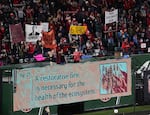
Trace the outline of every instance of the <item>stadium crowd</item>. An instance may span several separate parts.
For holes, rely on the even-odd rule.
[[[113,55],[116,50],[121,50],[125,54],[131,55],[129,54],[147,53],[150,46],[150,0],[11,0],[1,0],[0,3],[0,54],[1,65],[28,62],[32,62],[35,55],[41,54],[49,60],[55,61],[59,64],[66,63],[73,57],[73,62],[79,62],[81,58],[79,57],[94,56],[104,56]],[[55,32],[55,37],[57,45],[56,52],[51,55],[51,49],[44,48],[40,39],[35,43],[27,43],[26,41],[22,41],[16,44],[12,44],[10,40],[9,24],[14,24],[21,23],[25,33],[25,24],[39,24],[42,22],[49,22],[49,32],[52,28]],[[105,24],[105,11],[113,11],[114,9],[118,9],[119,18],[117,23]],[[88,30],[85,34],[81,35],[73,35],[69,34],[70,25],[82,25],[87,26]]]

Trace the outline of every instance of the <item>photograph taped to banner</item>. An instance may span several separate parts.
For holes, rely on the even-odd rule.
[[[122,62],[120,63],[101,64],[100,67],[100,94],[104,95],[124,93],[127,92],[129,83],[131,82],[127,81],[128,79],[127,63],[126,62]]]
[[[130,95],[131,93],[132,80],[131,79],[131,65],[130,67],[131,62],[130,61],[132,60],[127,60],[129,61],[118,62],[114,62],[113,64],[113,61],[105,63],[101,63],[99,66],[100,76],[100,99],[102,102],[106,102],[110,101],[112,97],[117,97],[116,101],[116,105],[119,105],[121,97],[125,96],[126,95]]]

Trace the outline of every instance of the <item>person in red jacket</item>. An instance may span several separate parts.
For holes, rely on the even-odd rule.
[[[80,62],[81,58],[81,54],[82,55],[80,51],[78,51],[77,47],[73,53],[73,58],[75,63],[76,63]]]
[[[35,49],[35,45],[30,42],[28,45],[28,57],[30,62],[31,60],[31,58],[33,58],[34,51]]]
[[[135,3],[135,1],[133,0],[123,0],[124,5],[124,9],[127,10],[131,9],[134,5]]]
[[[122,43],[122,48],[124,55],[128,55],[130,52],[130,44],[127,37],[125,38],[124,39]]]
[[[21,1],[22,0],[13,0],[13,4],[19,4]]]

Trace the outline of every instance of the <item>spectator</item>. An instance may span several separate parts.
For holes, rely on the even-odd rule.
[[[26,22],[27,23],[31,23],[33,20],[33,13],[34,13],[32,8],[28,5],[26,9],[25,10]]]
[[[7,61],[8,58],[6,57],[8,56],[6,50],[4,49],[1,50],[1,55],[0,56],[3,64],[6,65],[8,64]]]
[[[123,43],[122,41],[122,46],[123,54],[125,55],[129,55],[130,53],[130,44],[128,40],[128,38],[124,38]]]
[[[109,27],[108,32],[109,30],[107,37],[107,46],[109,51],[113,51],[114,45],[115,45],[114,38],[114,34],[113,36],[114,33],[112,31],[112,27]]]
[[[2,25],[2,27],[0,27],[0,52],[2,48],[2,46],[1,48],[3,38],[4,38],[5,29]]]
[[[0,33],[0,50],[6,50],[7,55],[13,55],[8,57],[21,58],[25,59],[27,57],[33,56],[31,55],[43,54],[48,57],[48,53],[49,49],[43,48],[40,41],[36,44],[35,49],[27,43],[19,44],[21,43],[16,43],[11,50],[12,51],[8,54],[12,45],[10,42],[9,24],[16,24],[21,23],[25,34],[25,24],[39,24],[42,22],[50,22],[49,30],[52,24],[54,28],[57,43],[59,46],[56,53],[58,57],[62,57],[56,61],[59,63],[65,63],[66,59],[62,59],[67,56],[65,55],[73,54],[75,48],[82,50],[84,54],[93,54],[95,49],[102,51],[106,48],[107,52],[114,51],[114,47],[122,47],[126,53],[124,45],[127,37],[130,48],[128,48],[134,52],[136,50],[141,50],[138,44],[140,39],[147,43],[147,47],[149,47],[150,35],[150,27],[149,29],[150,21],[150,15],[149,10],[150,6],[148,0],[144,0],[142,3],[141,0],[104,0],[100,1],[96,0],[68,0],[70,1],[64,0],[54,0],[50,1],[46,0],[41,0],[40,2],[36,3],[30,0],[13,0],[12,2],[18,5],[13,5],[10,2],[0,1],[0,28],[1,26]],[[118,19],[119,19],[118,24],[118,29],[115,23],[109,24],[105,27],[105,10],[109,11],[116,8],[117,8],[119,12]],[[69,32],[70,25],[82,25],[87,26],[87,32],[83,35],[70,35]],[[2,49],[2,44],[8,44],[9,47],[3,47]],[[66,44],[62,43],[62,41],[66,41]],[[132,48],[136,49],[133,51]],[[99,42],[99,37],[101,39]],[[35,50],[33,54],[33,49]],[[19,3],[23,5],[19,5]],[[98,38],[97,40],[94,38]],[[116,35],[117,30],[117,37]]]
[[[34,54],[33,52],[34,55],[43,54],[43,49],[42,44],[40,40],[39,39],[36,43],[35,49],[34,50]]]
[[[87,54],[92,55],[93,51],[94,44],[89,40],[86,42],[86,48]]]
[[[26,43],[22,41],[20,44],[19,49],[19,57],[23,62],[27,62],[26,57],[27,59],[27,49],[28,51]]]
[[[150,25],[149,25],[146,31],[146,35],[147,41],[150,41]]]
[[[74,52],[73,51],[73,55],[74,63],[76,63],[80,62],[81,56],[81,52],[79,52],[77,48],[76,48]]]
[[[54,54],[55,54],[54,50],[50,50],[52,51],[48,51],[48,55],[50,63],[50,65],[52,65],[54,61],[55,62],[56,62]]]
[[[97,38],[100,37],[101,39],[102,35],[102,26],[101,21],[100,14],[97,14],[97,16],[94,23],[95,25],[95,34]]]
[[[11,54],[13,55],[15,62],[15,63],[19,63],[19,57],[20,59],[19,55],[19,51],[20,47],[19,44],[15,43],[14,43],[11,49]]]
[[[28,49],[27,54],[28,52],[28,57],[29,61],[28,59],[29,63],[33,57],[34,51],[35,51],[35,47],[33,43],[30,42],[28,45]]]
[[[66,59],[64,54],[63,45],[62,44],[58,44],[57,48],[56,49],[56,63],[59,64],[65,64],[66,62],[66,60],[64,59]]]
[[[139,45],[139,41],[136,33],[133,37],[133,38],[134,45],[137,49]]]

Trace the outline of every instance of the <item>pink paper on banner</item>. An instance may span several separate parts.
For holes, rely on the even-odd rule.
[[[45,56],[44,58],[42,54],[37,54],[39,55],[34,56],[35,60],[38,61],[44,61],[45,60]]]

